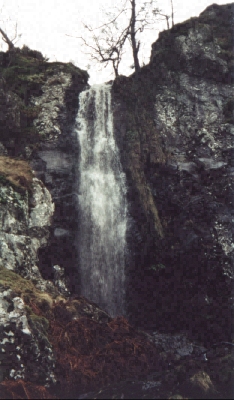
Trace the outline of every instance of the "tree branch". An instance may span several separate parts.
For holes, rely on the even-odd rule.
[[[160,9],[156,7],[155,0],[144,1],[142,6],[140,6],[138,10],[136,4],[139,0],[125,0],[122,9],[115,7],[114,8],[118,10],[116,17],[112,12],[106,13],[109,21],[95,28],[83,23],[85,29],[91,32],[91,43],[87,42],[84,38],[66,34],[68,36],[78,38],[82,40],[82,45],[84,45],[91,51],[87,53],[91,58],[91,59],[106,64],[111,61],[116,77],[118,74],[118,68],[124,52],[126,41],[129,41],[131,46],[136,76],[140,70],[140,66],[138,56],[141,44],[140,40],[138,40],[138,35],[146,29],[152,29],[153,25],[158,21],[160,16],[166,19],[167,25],[167,29],[169,29],[169,16],[162,13]],[[126,18],[127,18],[124,30],[120,29],[117,22],[122,14],[121,21]],[[172,0],[171,0],[172,10],[172,19],[174,18],[174,14]],[[94,30],[99,30],[98,35],[94,34]],[[129,10],[131,10],[131,15],[129,15]]]

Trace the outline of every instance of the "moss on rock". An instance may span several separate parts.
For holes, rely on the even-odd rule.
[[[41,115],[42,108],[37,106],[37,98],[41,98],[45,91],[50,92],[49,86],[57,86],[55,92],[60,94],[60,100],[65,106],[63,112],[60,109],[57,119],[58,126],[61,121],[61,113],[66,114],[66,118],[69,119],[71,102],[71,96],[74,96],[78,106],[78,94],[87,82],[89,76],[87,72],[77,67],[71,63],[53,62],[49,62],[39,52],[29,49],[25,45],[23,49],[15,48],[14,51],[4,53],[0,51],[0,101],[6,110],[5,114],[0,116],[0,139],[4,144],[9,154],[15,156],[22,155],[28,157],[25,151],[25,147],[28,147],[31,153],[50,135],[50,132],[42,132],[34,122]]]
[[[33,320],[34,315],[39,315],[43,313],[48,313],[53,305],[54,299],[47,293],[42,292],[38,290],[32,282],[32,281],[21,277],[20,275],[10,270],[9,270],[2,266],[0,266],[0,287],[3,287],[5,289],[10,289],[16,294],[22,298],[28,307],[29,315],[31,315]]]
[[[15,53],[12,56],[8,53],[0,53],[0,72],[6,84],[7,88],[15,93],[27,104],[28,100],[31,95],[41,95],[41,88],[49,76],[54,75],[60,71],[70,74],[76,78],[83,78],[86,82],[89,76],[87,72],[77,67],[71,63],[53,62],[48,62],[43,57],[38,59],[35,55],[31,49],[30,51],[25,54],[24,50],[16,49]]]
[[[26,306],[28,320],[30,327],[31,327],[35,330],[39,330],[44,336],[47,336],[50,324],[48,319],[43,316],[42,316],[35,314],[29,306]]]

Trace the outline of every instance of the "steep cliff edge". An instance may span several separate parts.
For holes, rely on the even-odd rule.
[[[71,290],[77,291],[76,281],[74,276],[76,271],[75,265],[76,251],[74,244],[76,227],[76,199],[75,195],[76,167],[78,156],[78,144],[72,128],[74,124],[78,106],[78,96],[87,83],[88,75],[85,71],[81,70],[70,63],[66,64],[58,62],[48,63],[39,52],[23,47],[23,49],[15,49],[14,52],[0,53],[0,70],[1,74],[0,91],[0,98],[1,110],[0,117],[1,125],[0,130],[1,154],[26,159],[30,164],[35,174],[46,186],[52,196],[55,207],[53,218],[53,227],[51,226],[47,244],[39,248],[38,253],[39,259],[38,264],[40,271],[45,279],[54,279],[54,272],[53,266],[58,265],[73,274]]]
[[[54,369],[55,363],[52,346],[48,337],[48,330],[51,316],[49,311],[56,299],[65,299],[69,293],[69,280],[64,279],[64,267],[74,272],[75,247],[73,243],[75,237],[76,225],[74,221],[75,207],[74,194],[75,168],[78,150],[72,130],[78,107],[78,95],[87,82],[88,74],[71,64],[55,63],[48,63],[39,52],[24,48],[0,54],[0,232],[0,373],[0,381],[6,378],[27,380],[43,384],[55,383]],[[77,290],[73,275],[72,289]]]
[[[219,6],[214,4],[206,9],[198,18],[193,18],[161,33],[158,40],[153,44],[150,64],[142,68],[138,81],[133,77],[118,77],[113,85],[115,128],[124,166],[128,179],[131,223],[128,240],[131,251],[129,266],[129,315],[133,322],[154,328],[186,330],[208,343],[223,338],[230,339],[233,319],[233,194],[234,119],[233,108],[234,57],[233,48],[234,16],[234,4]]]

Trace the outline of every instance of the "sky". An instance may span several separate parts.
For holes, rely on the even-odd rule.
[[[83,26],[82,22],[90,25],[95,28],[99,26],[105,22],[105,10],[113,10],[116,5],[121,6],[123,0],[25,0],[0,0],[0,25],[12,40],[14,36],[16,24],[17,24],[17,33],[21,35],[15,46],[22,47],[24,44],[33,49],[40,51],[52,61],[72,62],[77,66],[85,70],[89,67],[88,71],[90,76],[89,84],[96,84],[105,82],[114,78],[111,66],[104,68],[103,65],[92,63],[86,54],[87,50],[82,44],[82,40],[76,37],[84,36],[87,40],[86,32]],[[192,17],[197,16],[208,6],[214,2],[203,0],[190,1],[186,0],[173,0],[174,10],[174,23],[182,22]],[[160,31],[166,29],[166,21],[161,21],[156,24],[154,29],[141,33],[141,48],[139,54],[140,63],[148,64],[151,48],[151,44],[156,41]],[[129,67],[133,64],[131,52],[130,50],[125,53],[119,72],[124,75],[129,75],[134,71]],[[171,14],[170,0],[158,0],[157,5],[165,14]],[[215,0],[215,4],[224,4],[231,3],[234,1],[229,1]],[[8,48],[3,41],[0,41],[0,50],[4,51]],[[145,0],[138,0],[135,2],[142,2]]]

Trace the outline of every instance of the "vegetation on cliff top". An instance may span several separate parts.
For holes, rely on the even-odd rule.
[[[37,96],[41,95],[41,88],[49,76],[55,75],[59,71],[63,71],[72,75],[74,79],[83,79],[86,81],[88,78],[88,74],[86,71],[82,70],[71,63],[53,62],[49,62],[40,52],[29,49],[26,45],[21,49],[15,48],[14,51],[0,52],[0,75],[4,80],[7,89],[12,91],[18,95],[23,100],[25,105],[27,105],[30,96],[33,95]]]
[[[29,146],[33,150],[45,137],[34,125],[34,121],[39,115],[42,110],[42,108],[31,103],[32,97],[42,96],[43,92],[43,85],[60,85],[64,83],[61,76],[61,72],[71,76],[71,87],[66,87],[65,100],[66,104],[66,97],[75,87],[78,93],[80,88],[86,84],[89,76],[87,72],[77,67],[71,63],[53,62],[49,62],[41,53],[25,46],[21,49],[17,48],[6,52],[0,52],[0,100],[2,105],[6,111],[4,115],[0,115],[0,140],[3,142],[10,154],[15,156],[24,154],[24,149]]]

